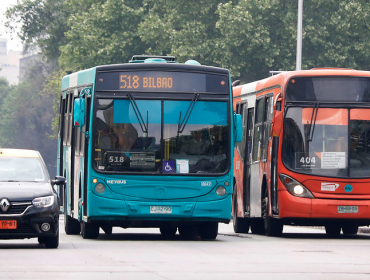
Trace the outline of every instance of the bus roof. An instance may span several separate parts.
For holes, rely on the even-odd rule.
[[[343,76],[366,77],[370,77],[370,71],[356,70],[352,69],[338,68],[315,68],[310,70],[290,71],[283,71],[280,73],[266,78],[241,85],[233,88],[234,96],[242,95],[247,94],[271,87],[279,85],[283,87],[288,80],[293,77],[299,77],[322,76]]]
[[[158,70],[167,71],[179,71],[181,70],[198,72],[206,72],[214,74],[229,75],[229,70],[222,68],[211,66],[190,64],[180,63],[123,63],[121,64],[101,65],[89,69],[83,70],[64,76],[62,80],[62,85],[61,90],[64,91],[70,88],[78,86],[90,85],[95,83],[96,72],[101,71],[132,71],[149,70],[160,71]]]
[[[34,150],[20,149],[14,149],[0,148],[0,157],[18,157],[35,158],[39,158],[39,152]]]

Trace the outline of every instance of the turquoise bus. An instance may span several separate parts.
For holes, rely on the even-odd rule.
[[[204,66],[193,60],[178,64],[172,56],[134,56],[129,63],[99,66],[67,75],[62,80],[62,91],[60,103],[58,159],[57,173],[65,177],[67,181],[65,188],[59,190],[66,234],[81,234],[83,238],[98,239],[100,229],[111,235],[113,227],[130,228],[159,228],[162,235],[168,238],[178,233],[184,237],[198,236],[202,239],[216,239],[218,232],[218,223],[229,223],[231,216],[231,200],[233,180],[233,160],[234,144],[241,139],[241,116],[233,114],[230,74],[227,69]]]

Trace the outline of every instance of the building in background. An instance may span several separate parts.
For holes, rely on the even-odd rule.
[[[22,54],[22,51],[15,51],[11,50],[9,51],[7,50],[7,46],[8,40],[5,38],[0,38],[0,77],[5,77],[11,85],[15,85],[19,83],[20,58]]]

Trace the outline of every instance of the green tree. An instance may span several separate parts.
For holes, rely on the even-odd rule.
[[[87,11],[78,12],[70,16],[68,22],[70,29],[66,32],[66,36],[69,42],[61,47],[62,53],[60,60],[63,66],[70,70],[79,70],[97,65],[127,62],[130,57],[134,54],[142,54],[148,47],[140,38],[138,34],[138,27],[145,13],[145,9],[143,7],[142,0],[132,0],[128,1],[116,0],[107,0],[103,3],[93,3]]]
[[[190,0],[186,1],[158,0],[145,0],[144,3],[148,13],[143,22],[141,22],[139,30],[142,40],[150,46],[146,51],[147,53],[160,54],[164,55],[169,54],[175,55],[178,61],[184,61],[190,59],[194,59],[199,61],[203,64],[208,64],[215,65],[214,52],[217,47],[216,42],[221,38],[221,32],[215,28],[217,22],[219,18],[217,11],[218,6],[221,2],[225,3],[229,1],[211,0]]]
[[[231,3],[220,4],[218,9],[220,16],[217,26],[222,35],[217,45],[217,52],[214,62],[230,69],[234,77],[246,82],[267,77],[269,70],[295,70],[297,23],[297,0],[241,0],[236,4]],[[315,67],[346,67],[364,69],[369,69],[369,56],[368,52],[370,31],[367,16],[369,12],[369,2],[365,0],[355,2],[350,0],[312,0],[304,1],[303,26],[303,44],[302,69],[309,69]]]
[[[26,80],[17,86],[12,86],[4,98],[0,99],[0,116],[2,116],[2,120],[0,128],[0,147],[30,149],[39,150],[47,164],[50,175],[55,175],[56,169],[56,156],[57,140],[48,138],[47,135],[52,133],[50,120],[53,118],[54,114],[52,109],[54,96],[44,94],[40,94],[44,81],[43,71],[48,66],[38,61],[27,71]],[[0,91],[1,87],[2,81],[0,81]]]
[[[55,61],[59,58],[60,54],[59,47],[66,44],[67,42],[65,34],[68,28],[66,19],[68,19],[72,11],[71,5],[67,5],[67,0],[20,0],[17,5],[15,5],[7,9],[6,13],[7,21],[5,25],[11,32],[15,32],[19,26],[20,30],[17,32],[17,36],[30,48],[34,50],[41,50],[41,53],[50,60]]]

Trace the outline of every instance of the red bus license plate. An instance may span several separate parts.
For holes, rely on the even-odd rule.
[[[16,229],[17,227],[17,221],[15,220],[1,220],[0,223],[0,229]]]

